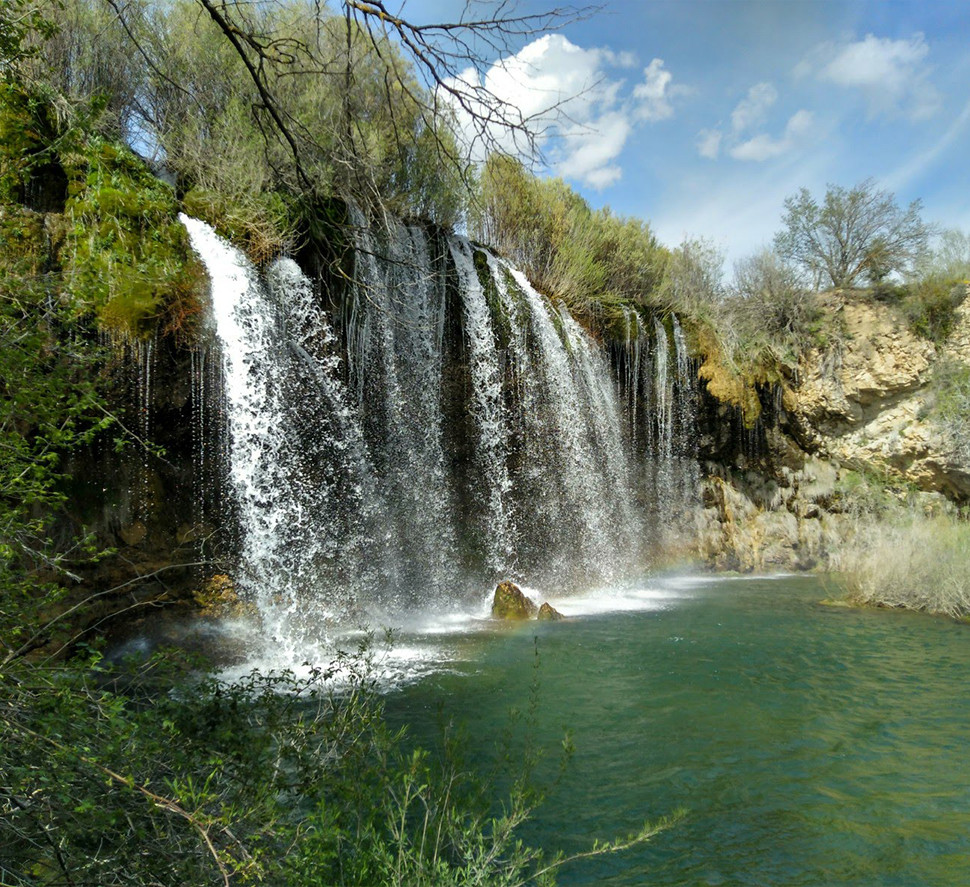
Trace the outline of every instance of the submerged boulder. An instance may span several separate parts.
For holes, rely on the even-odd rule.
[[[496,588],[491,611],[493,617],[508,620],[526,620],[536,616],[537,608],[533,601],[528,598],[516,584],[510,581],[503,581]]]
[[[547,602],[545,602],[540,607],[537,614],[537,619],[541,621],[556,621],[563,620],[565,617],[559,611],[554,608]]]

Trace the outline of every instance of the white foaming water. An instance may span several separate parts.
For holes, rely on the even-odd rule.
[[[350,377],[365,427],[381,516],[379,529],[384,535],[382,551],[374,552],[381,566],[371,583],[370,600],[379,599],[386,610],[403,613],[417,606],[436,607],[462,586],[457,547],[456,495],[449,475],[445,449],[442,395],[445,281],[426,231],[392,221],[385,229],[373,230],[356,208],[352,212],[357,247],[355,277],[351,290],[347,328]]]
[[[326,636],[329,626],[353,600],[353,588],[336,598],[321,582],[321,565],[366,547],[367,479],[358,428],[334,372],[339,361],[329,351],[335,340],[324,315],[316,308],[310,283],[291,259],[279,259],[269,268],[265,286],[242,254],[222,240],[207,224],[182,216],[194,248],[205,263],[210,276],[211,307],[220,350],[228,432],[228,474],[238,527],[238,562],[235,579],[240,593],[257,604],[269,644],[297,659],[306,645]],[[301,402],[306,411],[293,411],[293,402]]]
[[[539,542],[546,550],[538,555],[553,556],[542,577],[575,577],[572,584],[581,586],[597,580],[615,581],[629,564],[638,562],[637,540],[645,535],[642,520],[630,507],[633,492],[629,445],[624,438],[622,414],[603,354],[593,352],[590,340],[567,311],[554,309],[519,270],[499,262],[515,285],[515,293],[496,276],[511,310],[515,294],[521,299],[518,352],[526,358],[519,371],[519,393],[522,406],[526,477],[515,478],[527,488],[533,479],[539,481],[528,507],[537,509],[537,516],[547,527]],[[530,466],[538,464],[547,467],[541,478],[528,477]],[[529,362],[530,342],[537,343],[541,361]],[[570,539],[568,548],[561,545],[562,538]]]
[[[470,371],[473,383],[472,410],[479,433],[479,445],[476,452],[488,487],[485,493],[486,525],[490,542],[488,546],[488,566],[497,576],[507,572],[513,567],[513,531],[508,506],[508,496],[512,488],[507,466],[506,442],[508,438],[508,422],[502,396],[502,378],[488,304],[476,270],[470,244],[464,239],[454,239],[449,244],[458,274],[463,295],[465,331],[468,340]]]

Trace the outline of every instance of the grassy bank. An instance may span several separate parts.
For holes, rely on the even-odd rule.
[[[960,618],[970,617],[970,522],[953,515],[926,516],[912,513],[893,520],[886,520],[860,527],[855,536],[847,542],[840,556],[841,573],[852,600],[859,604],[905,608]]]

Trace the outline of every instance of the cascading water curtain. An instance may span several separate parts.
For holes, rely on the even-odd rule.
[[[688,423],[677,402],[686,385],[665,338],[647,346],[638,319],[634,385],[655,375],[656,453],[644,455],[645,435],[635,435],[605,353],[567,312],[536,291],[518,270],[466,240],[395,222],[376,229],[354,210],[355,273],[332,317],[324,310],[311,282],[290,259],[278,259],[261,274],[202,222],[183,219],[211,279],[212,307],[221,368],[228,432],[228,472],[239,528],[239,585],[259,606],[267,626],[281,639],[321,635],[332,621],[391,619],[404,612],[477,606],[493,582],[508,577],[559,591],[615,582],[641,565],[648,538],[643,465],[645,457],[671,463],[676,429]]]

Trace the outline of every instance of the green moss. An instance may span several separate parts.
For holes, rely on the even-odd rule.
[[[43,273],[50,260],[47,235],[44,226],[43,216],[16,205],[1,205],[0,210],[0,273],[15,276],[22,279],[32,279]]]
[[[526,304],[526,297],[519,284],[509,269],[503,265],[502,270],[503,278],[506,285],[506,290],[516,315],[516,325],[524,324],[527,311]]]
[[[186,332],[198,310],[201,274],[190,251],[187,235],[178,217],[179,206],[172,188],[155,177],[145,165],[126,148],[93,138],[82,153],[73,155],[68,162],[69,192],[65,213],[69,225],[61,253],[68,293],[78,316],[93,312],[103,329],[118,337],[145,338],[159,329],[181,334]]]
[[[56,137],[53,109],[30,94],[26,88],[14,82],[0,82],[0,201],[7,203],[17,203],[23,200],[24,192],[34,169],[49,162],[51,158],[50,145]]]
[[[513,325],[508,310],[497,285],[491,273],[487,255],[484,250],[475,249],[473,255],[473,259],[478,279],[483,291],[489,311],[492,324],[499,347],[504,350],[509,347],[513,337]]]
[[[242,249],[256,265],[261,265],[284,252],[294,242],[298,216],[308,225],[311,238],[319,242],[331,239],[338,228],[346,227],[346,211],[342,204],[336,201],[300,211],[295,207],[289,206],[279,192],[266,192],[247,196],[245,199],[196,188],[185,194],[182,201],[185,212],[208,223],[223,237]]]

